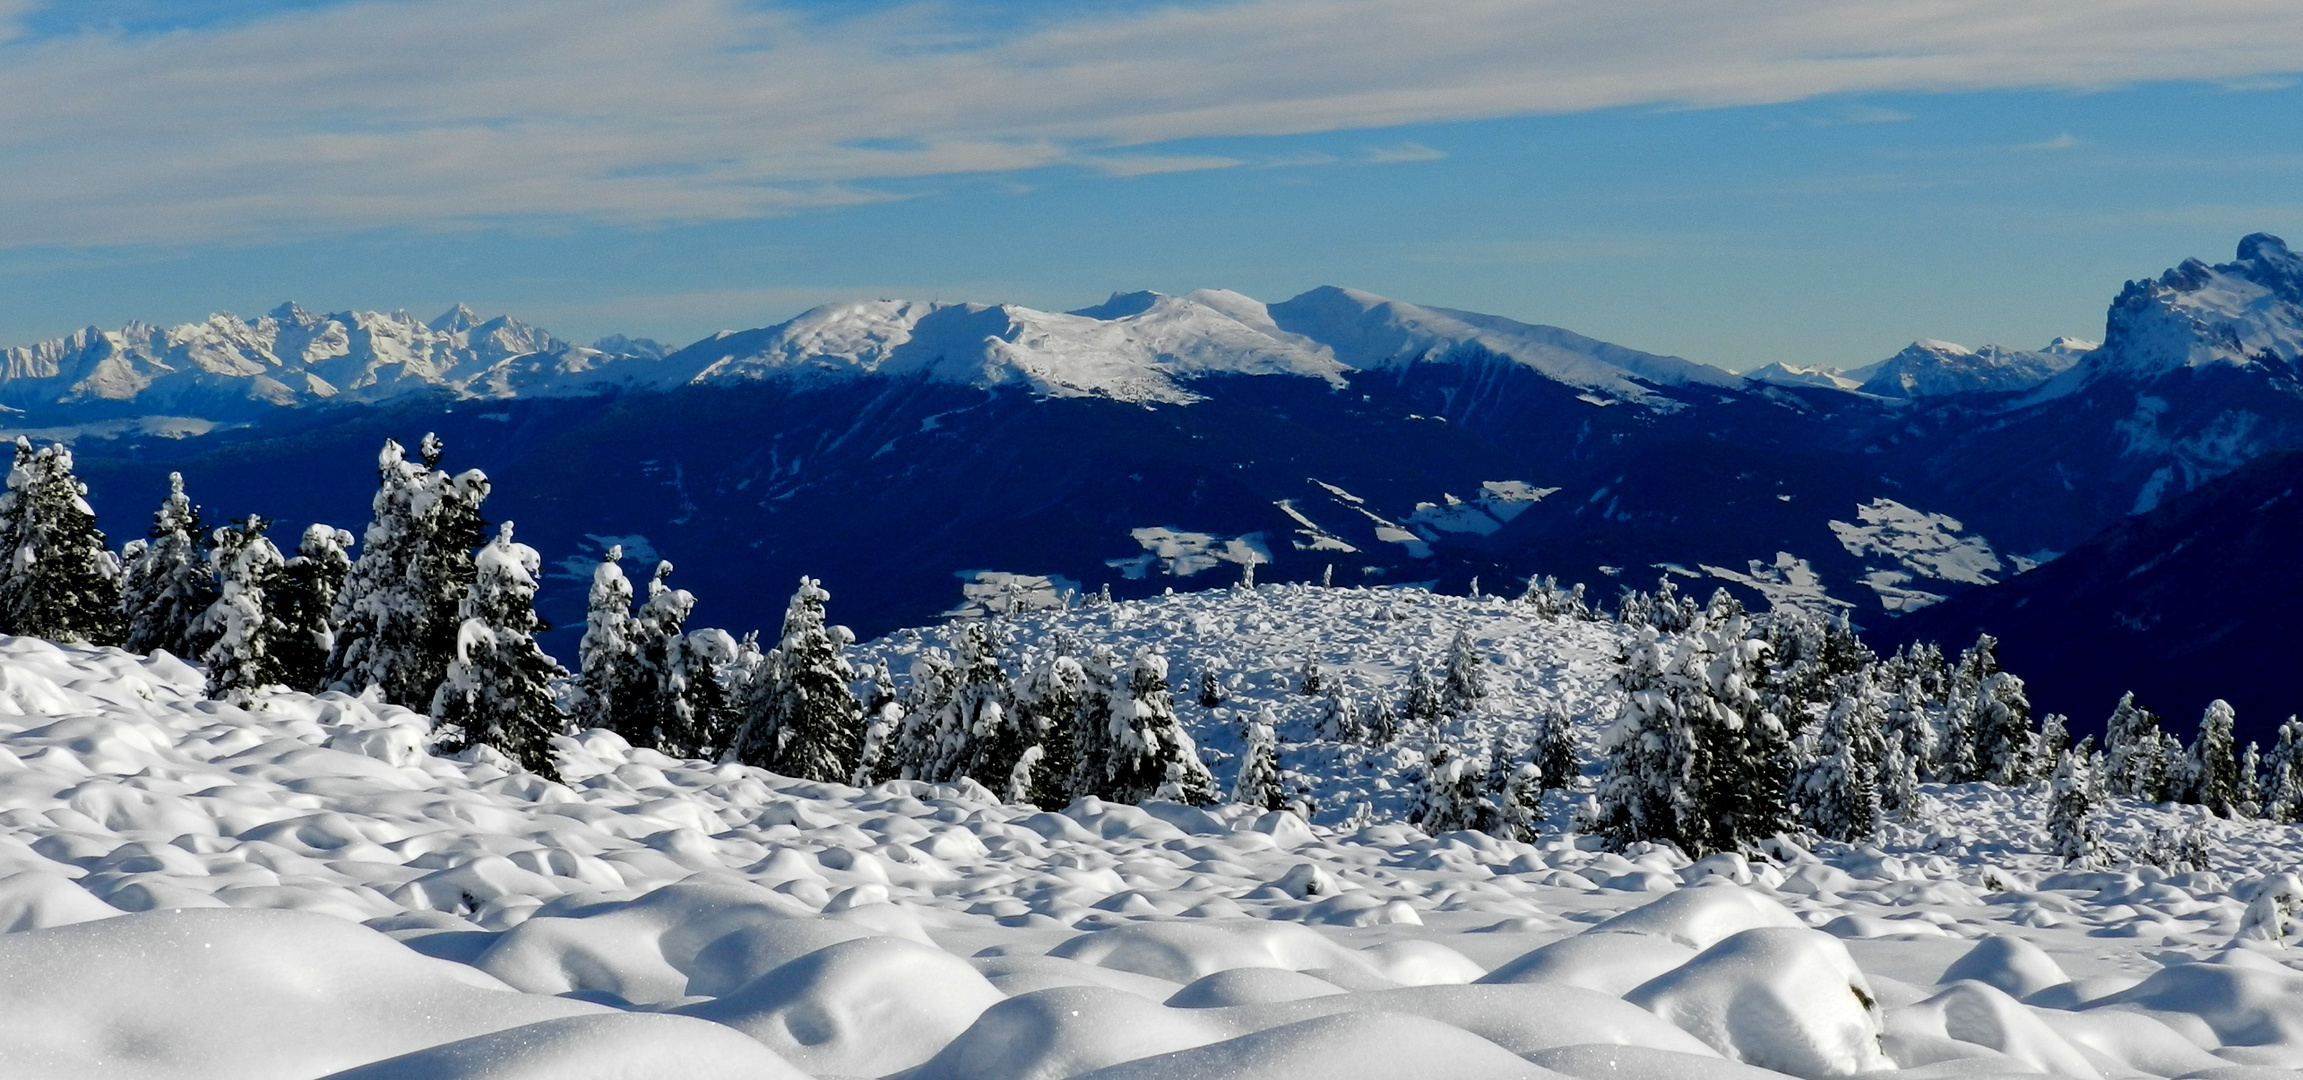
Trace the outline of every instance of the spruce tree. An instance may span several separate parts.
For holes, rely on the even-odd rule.
[[[1532,843],[1539,837],[1543,821],[1540,799],[1546,789],[1544,775],[1533,761],[1520,761],[1512,764],[1503,783],[1492,795],[1498,814],[1498,834],[1507,839]]]
[[[1737,849],[1788,828],[1790,821],[1784,798],[1791,764],[1790,737],[1779,720],[1765,709],[1761,695],[1766,643],[1753,638],[1746,619],[1736,616],[1689,634],[1649,639],[1634,645],[1618,678],[1625,700],[1620,714],[1603,735],[1601,751],[1608,765],[1598,793],[1598,829],[1618,841],[1664,840],[1697,855]]]
[[[579,727],[624,731],[620,718],[638,714],[644,691],[639,680],[637,628],[632,611],[633,589],[620,564],[623,553],[621,544],[608,547],[594,570],[588,595],[585,633],[579,645],[579,679],[574,701],[575,724]]]
[[[1366,740],[1366,729],[1361,719],[1358,705],[1340,679],[1331,679],[1326,687],[1320,726],[1321,737],[1341,742],[1360,743]]]
[[[462,605],[476,576],[473,551],[487,537],[479,509],[491,489],[485,475],[474,469],[453,476],[436,467],[443,449],[439,439],[428,434],[420,444],[418,461],[408,461],[400,445],[387,438],[378,458],[379,488],[371,503],[373,516],[330,619],[336,635],[329,666],[332,687],[352,694],[376,686],[387,700],[418,708],[430,702],[459,650]]]
[[[1111,784],[1115,797],[1122,802],[1137,803],[1154,799],[1204,806],[1215,802],[1215,783],[1198,756],[1196,746],[1176,716],[1167,683],[1167,662],[1160,654],[1148,648],[1139,651],[1129,666],[1126,680],[1112,700],[1110,727],[1112,739]]]
[[[1113,798],[1116,794],[1113,779],[1117,774],[1119,746],[1114,729],[1128,722],[1118,712],[1125,674],[1112,647],[1097,643],[1078,662],[1081,678],[1078,690],[1078,702],[1071,725],[1075,763],[1069,790],[1074,799],[1090,796]]]
[[[1276,715],[1271,705],[1267,702],[1260,705],[1257,713],[1246,720],[1239,767],[1231,797],[1233,802],[1268,810],[1279,810],[1284,800],[1278,756],[1278,739],[1276,733]]]
[[[1488,694],[1485,658],[1467,631],[1458,630],[1450,646],[1441,693],[1441,711],[1449,715],[1468,715],[1478,710]]]
[[[284,561],[277,547],[264,534],[266,523],[254,514],[214,532],[208,556],[220,585],[217,598],[203,615],[200,632],[210,643],[201,658],[207,669],[206,692],[209,698],[241,703],[263,688],[283,685],[286,677],[275,648],[285,629],[273,616],[267,594],[274,587]]]
[[[1883,704],[1883,734],[1887,743],[1897,748],[1915,783],[1920,779],[1932,775],[1939,745],[1939,739],[1929,703],[1917,677],[1900,672],[1892,662],[1883,665],[1880,674],[1892,690]]]
[[[2259,744],[2250,740],[2241,757],[2238,776],[2239,790],[2238,812],[2243,816],[2256,817],[2261,815],[2263,786],[2262,781],[2262,757]]]
[[[328,661],[334,647],[335,629],[331,616],[352,564],[347,550],[354,540],[348,531],[323,524],[311,524],[303,531],[295,557],[285,560],[267,597],[280,631],[272,649],[279,662],[281,681],[293,690],[316,694],[326,686]]]
[[[0,572],[0,632],[63,641],[115,646],[125,640],[119,560],[108,548],[86,498],[87,488],[74,473],[72,452],[60,443],[35,450],[28,436],[18,436],[6,492],[0,495],[0,552],[8,557]]]
[[[1581,771],[1580,741],[1571,720],[1564,711],[1554,707],[1542,711],[1535,720],[1530,761],[1538,770],[1544,790],[1570,788]]]
[[[612,728],[633,745],[658,749],[674,757],[691,757],[700,752],[701,732],[697,721],[685,646],[687,620],[696,603],[693,594],[667,584],[674,565],[661,559],[648,585],[646,598],[634,613],[630,627],[631,650],[626,684],[629,697],[616,718],[619,726]]]
[[[1203,666],[1200,673],[1198,703],[1202,708],[1211,709],[1219,707],[1223,704],[1224,697],[1213,666]]]
[[[1814,832],[1831,839],[1852,842],[1868,838],[1875,829],[1881,810],[1879,771],[1883,750],[1879,707],[1869,678],[1860,673],[1840,678],[1837,701],[1819,730],[1815,758],[1799,771],[1795,783],[1805,821]]]
[[[1401,701],[1400,714],[1408,721],[1428,722],[1436,719],[1442,714],[1442,696],[1440,686],[1427,669],[1418,664],[1410,671],[1407,687]]]
[[[2291,716],[2278,730],[2274,746],[2265,759],[2260,815],[2275,823],[2293,824],[2303,820],[2303,761],[2297,758],[2303,751],[2303,719]]]
[[[2185,757],[2183,800],[2200,805],[2221,818],[2237,817],[2242,799],[2234,732],[2235,712],[2225,700],[2217,699],[2210,703],[2203,716],[2199,730]]]
[[[536,644],[535,634],[549,628],[532,610],[540,558],[533,548],[514,542],[511,522],[503,523],[495,540],[480,551],[474,561],[474,578],[461,605],[456,652],[430,705],[438,748],[446,752],[486,744],[544,778],[558,780],[551,739],[564,730],[566,719],[553,699],[552,683],[567,673]]]
[[[1478,828],[1488,813],[1479,789],[1483,771],[1452,747],[1441,745],[1427,755],[1413,811],[1415,824],[1427,834],[1435,836],[1448,832]]]
[[[1921,809],[1917,769],[1900,742],[1893,739],[1886,739],[1881,757],[1879,787],[1879,802],[1881,811],[1909,820]]]
[[[123,554],[122,608],[126,631],[125,648],[142,654],[162,649],[181,658],[196,658],[206,649],[199,632],[200,620],[216,598],[217,586],[203,547],[205,538],[200,519],[200,508],[187,497],[181,473],[170,473],[170,493],[157,510],[146,540],[133,542]]]
[[[1079,760],[1075,744],[1075,720],[1085,694],[1086,676],[1076,658],[1058,652],[1025,667],[1026,673],[1016,692],[1016,709],[1038,734],[1038,745],[1042,752],[1033,769],[1026,802],[1053,810],[1068,805],[1074,797],[1072,787]]]
[[[2086,757],[2067,750],[2059,754],[2050,787],[2051,804],[2048,825],[2053,853],[2068,862],[2090,865],[2099,857],[2100,841],[2092,798],[2093,787]]]
[[[1299,669],[1298,692],[1306,697],[1317,696],[1323,692],[1326,686],[1325,675],[1314,657],[1306,656]]]
[[[854,775],[861,755],[863,736],[862,709],[850,686],[856,677],[843,652],[852,639],[845,627],[826,625],[828,594],[815,579],[803,577],[788,605],[778,646],[767,654],[760,673],[765,692],[753,695],[753,706],[735,740],[734,754],[741,762],[765,766],[783,774],[821,782],[845,782]]]
[[[1363,726],[1363,735],[1367,745],[1377,747],[1389,746],[1399,737],[1400,721],[1398,710],[1387,697],[1378,696]]]

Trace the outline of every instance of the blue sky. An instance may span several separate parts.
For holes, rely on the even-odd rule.
[[[2058,334],[2095,335],[2118,284],[2193,256],[2223,260],[2244,232],[2303,233],[2303,34],[2303,6],[2246,2],[1928,3],[1249,0],[1192,3],[765,4],[726,0],[421,0],[317,5],[211,0],[0,1],[0,161],[0,344],[25,343],[85,325],[256,311],[291,297],[312,308],[473,306],[516,314],[580,340],[620,331],[683,343],[716,329],[766,325],[824,300],[880,294],[1080,307],[1116,290],[1227,287],[1274,301],[1321,283],[1503,314],[1738,369],[1766,362],[1863,364],[1922,336],[2036,346]]]

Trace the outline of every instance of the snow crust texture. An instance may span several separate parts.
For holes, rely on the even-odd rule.
[[[635,750],[601,730],[558,742],[562,784],[542,781],[483,749],[448,759],[424,751],[422,716],[344,694],[263,696],[245,708],[203,700],[200,672],[174,659],[0,637],[0,1076],[266,1078],[904,1077],[908,1080],[1119,1078],[2005,1076],[2250,1078],[2303,1070],[2303,974],[2290,950],[2297,829],[2198,820],[2195,808],[2116,807],[2105,828],[2116,836],[2184,826],[2208,829],[2212,870],[2071,871],[2046,854],[2044,791],[1927,786],[1923,810],[1861,847],[1770,842],[1765,857],[1689,860],[1664,847],[1610,851],[1572,831],[1571,797],[1554,794],[1549,828],[1532,844],[1463,831],[1434,837],[1358,809],[1404,776],[1391,759],[1320,742],[1282,681],[1312,642],[1356,632],[1355,654],[1415,663],[1463,630],[1515,663],[1491,685],[1492,724],[1543,702],[1587,719],[1606,714],[1612,626],[1527,620],[1488,600],[1271,587],[1110,607],[1093,616],[1170,652],[1180,673],[1219,660],[1236,680],[1223,711],[1185,707],[1202,745],[1223,746],[1239,710],[1282,704],[1283,758],[1325,807],[1317,821],[1241,806],[1002,805],[974,784],[840,787]],[[1383,660],[1330,669],[1345,679],[1374,679]]]

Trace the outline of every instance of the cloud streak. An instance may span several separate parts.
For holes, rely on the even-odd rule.
[[[639,225],[733,219],[873,201],[886,181],[1075,166],[1117,176],[1233,165],[1229,156],[1126,151],[1175,140],[1377,129],[1404,124],[1640,106],[1721,107],[1866,92],[2098,87],[2159,79],[2244,84],[2303,69],[2303,6],[2258,0],[2194,0],[2175,12],[2153,0],[1898,0],[1866,4],[1797,0],[1245,0],[1081,15],[986,33],[959,7],[905,7],[831,21],[744,0],[382,0],[274,15],[209,30],[6,39],[19,3],[0,0],[0,154],[10,169],[0,192],[0,246],[247,240],[392,226],[448,227],[533,218]],[[1407,161],[1437,153],[1404,143],[1374,157]]]

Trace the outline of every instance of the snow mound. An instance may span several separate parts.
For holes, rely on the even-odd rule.
[[[322,1080],[614,1080],[642,1076],[676,1076],[686,1080],[804,1080],[808,1076],[756,1042],[719,1025],[673,1016],[638,1014],[617,1014],[549,1020],[455,1041],[329,1075]]]
[[[1625,999],[1653,1011],[1735,1060],[1808,1078],[1849,1075],[1894,1066],[1880,1047],[1883,1017],[1868,981],[1837,938],[1811,929],[1772,927],[1741,931],[1708,948],[1690,962],[1633,990]]]
[[[875,936],[846,941],[808,954],[714,1000],[683,1008],[682,1012],[730,1026],[749,1035],[811,1073],[881,1076],[924,1063],[1005,996],[965,961],[935,947],[899,938]]]
[[[1316,1018],[1248,1034],[1217,1043],[1139,1059],[1086,1073],[1079,1080],[1202,1080],[1211,1076],[1238,1080],[1294,1080],[1309,1076],[1378,1076],[1403,1080],[1536,1080],[1553,1074],[1488,1041],[1443,1022],[1384,1012],[1366,1012]]]

